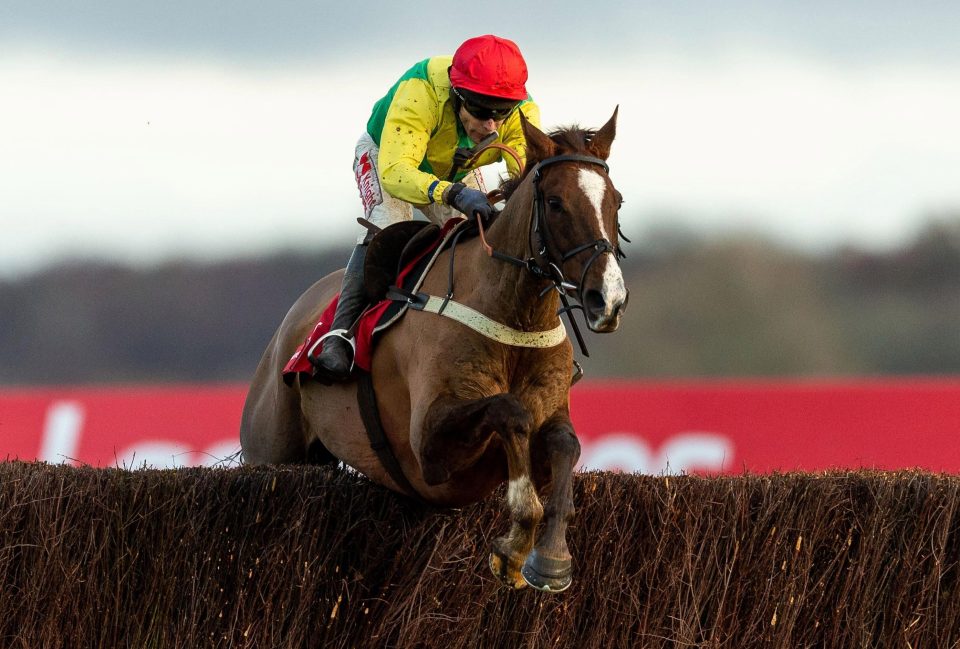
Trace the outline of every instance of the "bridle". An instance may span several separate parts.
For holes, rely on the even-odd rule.
[[[539,185],[544,167],[563,162],[578,162],[601,166],[607,174],[610,170],[606,162],[599,158],[588,156],[571,154],[551,157],[539,162],[532,171],[534,190],[534,220],[531,231],[537,236],[538,242],[536,250],[539,269],[549,271],[556,284],[567,289],[578,290],[583,284],[587,273],[594,262],[604,253],[613,253],[619,259],[622,253],[607,239],[602,238],[579,245],[559,255],[559,265],[549,261],[549,244],[555,241],[546,218],[543,193]],[[589,249],[594,251],[583,270],[579,284],[573,285],[565,280],[560,267],[569,259]]]
[[[558,311],[558,315],[567,314],[583,355],[589,356],[584,340],[572,313],[574,309],[586,310],[581,304],[569,304],[568,291],[578,292],[581,303],[583,298],[580,290],[591,267],[602,254],[611,253],[618,264],[624,253],[607,239],[603,238],[577,245],[565,252],[558,253],[559,261],[551,260],[551,246],[556,240],[551,231],[545,212],[545,200],[540,185],[543,168],[560,163],[569,162],[590,164],[602,167],[607,174],[610,168],[602,158],[577,154],[565,154],[543,159],[531,170],[534,195],[532,215],[528,245],[535,252],[525,260],[494,250],[486,241],[482,222],[478,219],[481,241],[489,256],[524,268],[540,279],[546,280],[551,283],[539,294],[541,298],[552,290],[557,291],[563,305]],[[592,254],[584,266],[578,284],[571,283],[563,274],[562,265],[568,260],[579,254],[593,250]],[[618,233],[625,241],[630,242],[618,228]],[[535,237],[537,246],[529,245]]]

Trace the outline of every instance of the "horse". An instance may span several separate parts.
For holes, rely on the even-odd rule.
[[[481,237],[457,244],[455,265],[447,269],[451,249],[441,253],[423,281],[422,290],[433,295],[445,294],[451,276],[457,301],[520,333],[560,330],[561,341],[549,347],[516,346],[488,338],[454,320],[413,309],[381,334],[373,351],[370,374],[386,438],[402,476],[386,467],[365,433],[356,380],[331,386],[299,378],[288,386],[281,378],[281,370],[340,287],[342,270],[325,277],[309,288],[293,305],[267,347],[252,380],[242,414],[240,440],[246,464],[341,463],[390,489],[437,507],[457,508],[482,500],[507,481],[506,504],[511,519],[509,532],[493,541],[488,566],[506,586],[559,593],[572,582],[572,559],[565,536],[574,514],[572,474],[581,450],[569,413],[569,393],[574,364],[573,347],[560,322],[561,302],[572,296],[591,332],[606,333],[617,330],[628,299],[620,264],[618,212],[623,199],[609,178],[607,160],[616,129],[617,109],[602,128],[594,130],[571,126],[546,134],[525,120],[521,123],[527,144],[525,171],[501,185],[506,204]]]

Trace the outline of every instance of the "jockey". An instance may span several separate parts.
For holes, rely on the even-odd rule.
[[[466,40],[453,55],[429,58],[412,66],[375,105],[355,151],[354,170],[366,219],[380,228],[412,218],[414,206],[438,226],[461,213],[468,218],[489,218],[494,210],[486,198],[479,168],[503,159],[511,176],[521,172],[511,156],[502,157],[499,149],[489,149],[467,168],[461,167],[464,151],[482,143],[499,142],[513,149],[524,160],[526,148],[519,113],[536,126],[540,125],[539,109],[526,92],[527,67],[516,43],[490,34]],[[311,359],[318,379],[327,383],[348,379],[352,366],[353,347],[348,332],[366,306],[363,271],[368,233],[361,234],[346,266],[335,315],[321,352]]]

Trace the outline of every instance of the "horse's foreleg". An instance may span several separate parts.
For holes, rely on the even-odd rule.
[[[535,531],[544,511],[531,480],[529,442],[533,426],[532,416],[519,400],[507,393],[468,402],[453,400],[434,403],[425,421],[426,428],[431,434],[422,454],[424,472],[428,474],[428,467],[444,466],[443,470],[435,468],[431,470],[449,475],[449,471],[456,470],[457,459],[464,460],[464,454],[445,454],[444,451],[463,447],[465,441],[474,441],[476,447],[492,433],[496,433],[501,440],[507,457],[508,479],[507,505],[511,516],[511,527],[508,534],[494,540],[490,561],[491,570],[505,583],[516,589],[526,585],[519,571],[533,546]]]
[[[566,530],[575,513],[573,501],[572,473],[580,454],[580,444],[568,416],[564,414],[546,421],[534,438],[532,451],[535,465],[546,469],[544,475],[537,475],[538,488],[550,483],[550,493],[545,503],[542,532],[535,548],[527,558],[522,570],[522,576],[530,585],[540,590],[558,592],[566,589],[571,584],[572,562],[566,539]]]

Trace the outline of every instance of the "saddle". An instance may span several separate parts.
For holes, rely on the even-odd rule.
[[[364,282],[369,303],[376,304],[385,298],[389,289],[405,266],[420,253],[436,241],[440,226],[424,221],[404,221],[389,226],[378,232],[368,246],[364,267]]]

